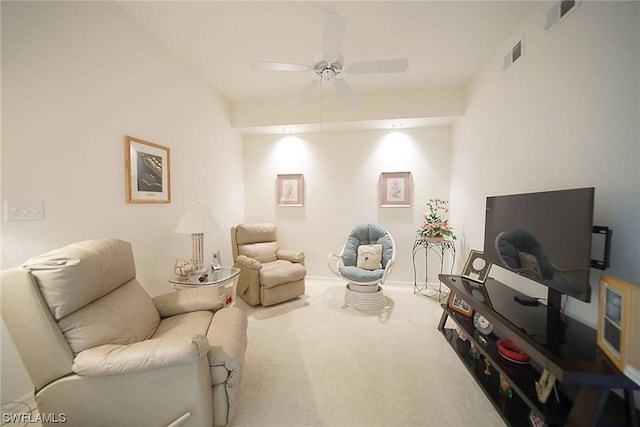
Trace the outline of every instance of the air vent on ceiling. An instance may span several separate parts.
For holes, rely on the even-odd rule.
[[[504,58],[503,70],[507,70],[512,65],[519,59],[523,56],[524,52],[524,36],[514,44],[514,45],[507,53]]]
[[[556,26],[572,12],[578,8],[581,4],[581,0],[560,0],[553,5],[548,11],[546,17],[545,30],[549,31]]]

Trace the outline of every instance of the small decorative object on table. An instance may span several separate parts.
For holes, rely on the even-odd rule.
[[[488,359],[484,359],[485,365],[485,370],[483,371],[484,375],[489,376],[491,375],[491,364],[489,360]]]
[[[500,395],[506,398],[511,399],[512,397],[512,389],[506,378],[504,376],[500,375],[500,380],[498,392]]]
[[[528,364],[530,360],[530,356],[522,350],[514,343],[510,340],[506,339],[500,339],[496,341],[496,345],[498,349],[499,354],[506,359],[512,362],[520,364]]]
[[[219,270],[221,267],[220,256],[220,252],[219,250],[215,250],[212,255],[212,262],[211,266],[212,270]]]
[[[177,260],[174,265],[174,274],[182,278],[189,277],[194,271],[194,265],[191,259],[185,260]]]
[[[535,381],[535,386],[536,392],[538,399],[541,403],[545,403],[550,395],[552,389],[554,388],[556,379],[554,375],[550,373],[547,369],[544,369],[539,381]]]
[[[454,240],[457,238],[449,224],[448,219],[449,208],[448,210],[449,201],[438,198],[434,198],[429,200],[426,204],[430,212],[423,214],[424,221],[420,229],[417,230],[417,235],[428,241],[439,241],[444,240],[445,236],[449,237]]]
[[[531,426],[534,427],[546,427],[547,425],[541,417],[539,416],[532,410],[529,415],[529,421]]]
[[[473,359],[478,360],[480,359],[480,353],[478,349],[473,342],[470,342],[470,354]]]
[[[487,319],[483,316],[476,312],[474,319],[474,325],[477,330],[484,335],[488,335],[492,333],[493,329],[493,324]]]
[[[473,308],[466,302],[462,299],[458,297],[455,293],[451,292],[449,296],[448,305],[449,308],[468,317],[471,317],[473,312]]]

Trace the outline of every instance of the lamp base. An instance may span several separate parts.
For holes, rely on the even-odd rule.
[[[207,271],[207,268],[204,264],[204,258],[203,254],[204,250],[203,248],[204,238],[204,233],[192,233],[192,250],[194,267],[195,269],[194,274],[202,273]]]

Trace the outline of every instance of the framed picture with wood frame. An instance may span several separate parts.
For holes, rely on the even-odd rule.
[[[126,185],[126,203],[170,203],[171,199],[170,180],[170,148],[129,136],[125,136],[125,163]]]
[[[394,172],[388,173],[382,172],[380,179],[380,207],[411,207],[411,172]]]
[[[452,291],[449,296],[448,302],[448,306],[450,309],[462,314],[468,317],[471,317],[473,313],[473,309],[467,302],[460,298]]]
[[[277,174],[277,206],[303,206],[303,174]]]

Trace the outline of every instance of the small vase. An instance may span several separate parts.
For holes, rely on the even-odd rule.
[[[444,236],[423,236],[422,239],[428,242],[439,242],[444,241]]]

